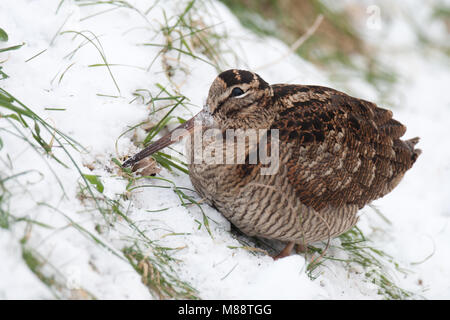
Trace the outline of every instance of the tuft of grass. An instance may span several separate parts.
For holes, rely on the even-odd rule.
[[[156,135],[160,132],[162,128],[164,128],[173,117],[169,115],[182,103],[185,98],[183,96],[182,98],[178,100],[177,98],[176,102],[177,101],[171,108],[157,124],[149,130],[149,132],[143,142],[144,145],[148,145]]]
[[[413,293],[398,286],[395,282],[391,275],[392,271],[406,273],[407,271],[401,268],[394,258],[383,251],[375,247],[371,241],[365,237],[361,230],[356,226],[345,233],[339,236],[340,244],[335,246],[331,245],[329,251],[325,252],[323,247],[308,246],[309,251],[315,254],[319,254],[321,258],[314,259],[307,265],[307,274],[313,280],[317,278],[321,271],[320,267],[328,260],[342,263],[348,271],[357,266],[364,270],[365,281],[373,283],[378,287],[379,293],[387,299],[404,299],[413,297]],[[347,257],[342,259],[334,257],[332,253],[335,250],[340,250],[345,252]]]
[[[171,115],[175,110],[181,106],[187,110],[189,110],[188,106],[189,100],[186,96],[171,91],[165,87],[158,83],[156,85],[158,92],[154,96],[149,89],[139,89],[134,93],[135,97],[131,102],[139,99],[144,103],[150,106],[151,111],[149,115],[150,119],[156,116],[156,114],[166,109],[169,109],[159,121],[153,125],[151,120],[142,122],[128,129],[120,135],[116,140],[116,153],[117,149],[118,140],[131,131],[141,127],[146,129],[147,133],[143,141],[134,141],[139,147],[144,147],[151,143],[155,137],[173,121],[180,123],[182,123],[186,120]],[[173,156],[170,156],[163,152],[158,152],[152,156],[159,165],[172,172],[174,169],[188,175],[187,164],[181,160]]]
[[[94,46],[94,47],[98,52],[106,67],[110,76],[119,95],[121,95],[121,91],[117,82],[113,74],[109,64],[107,60],[105,51],[99,39],[95,34],[90,31],[81,31],[81,32],[69,30],[67,31],[61,32],[61,35],[66,34],[75,34],[74,40],[78,36],[86,40],[81,44],[72,52],[71,57],[85,44],[89,43]],[[63,73],[60,77],[60,83],[64,74],[74,63],[72,63]]]
[[[319,0],[282,1],[284,2],[268,0],[256,1],[258,0],[220,0],[227,5],[244,25],[256,33],[265,36],[273,36],[282,39],[288,43],[292,43],[297,39],[302,36],[313,23],[316,16],[323,15],[324,19],[316,32],[299,48],[298,53],[304,58],[318,64],[322,64],[322,60],[329,56],[340,52],[344,56],[354,53],[363,53],[363,41],[351,25],[348,18],[345,13],[331,10]]]
[[[151,293],[155,296],[161,298],[172,298],[197,299],[195,290],[186,282],[179,279],[171,264],[177,261],[171,257],[170,252],[175,249],[160,246],[157,240],[150,239],[146,232],[139,227],[139,225],[128,216],[128,210],[124,206],[122,201],[128,198],[127,194],[132,191],[138,188],[150,187],[167,188],[167,186],[149,185],[132,186],[135,181],[145,178],[154,178],[158,180],[170,181],[162,178],[150,177],[145,177],[135,178],[128,169],[124,169],[120,176],[129,179],[128,187],[124,194],[120,195],[118,199],[113,199],[109,198],[97,189],[97,193],[93,200],[85,185],[80,184],[79,198],[84,202],[87,211],[97,210],[102,211],[107,219],[107,226],[112,227],[120,218],[120,222],[129,228],[129,234],[135,234],[128,239],[134,243],[127,245],[127,240],[122,250],[123,256],[119,254],[114,250],[114,254],[123,260],[124,256],[134,269],[143,276],[143,282],[148,286]],[[74,221],[70,220],[71,224],[76,228],[80,228],[87,237],[111,251],[112,249],[107,245],[97,236],[78,225]],[[95,176],[93,183],[98,184],[99,178]],[[96,225],[97,233],[102,229],[100,225]],[[150,270],[151,274],[146,274],[144,270]],[[95,206],[89,210],[89,203]],[[116,158],[114,162],[120,166],[120,164]],[[147,254],[140,248],[145,248]],[[101,205],[101,208],[96,208],[97,205]],[[178,194],[181,191],[174,191]]]
[[[85,149],[72,138],[49,124],[7,91],[0,89],[0,130],[20,138],[20,142],[31,146],[46,162],[51,170],[55,162],[79,173],[79,198],[85,206],[85,211],[95,214],[99,212],[104,219],[104,223],[97,223],[93,232],[78,223],[68,215],[47,203],[38,203],[39,206],[45,206],[66,218],[70,225],[95,244],[135,267],[136,271],[146,276],[145,269],[150,271],[149,277],[143,277],[143,282],[150,285],[149,289],[155,296],[167,298],[181,298],[198,299],[197,292],[187,283],[180,280],[172,266],[177,261],[171,257],[171,252],[177,248],[168,248],[160,246],[156,240],[150,239],[146,232],[134,221],[129,216],[128,208],[124,204],[132,185],[128,186],[124,193],[112,199],[103,194],[104,187],[100,176],[84,173],[71,154],[72,151],[78,152]],[[55,269],[49,272],[50,263],[43,258],[36,250],[26,245],[26,240],[32,235],[28,235],[23,242],[23,259],[32,272],[45,284],[49,287],[57,298],[71,297],[71,292],[65,291],[63,281]],[[178,117],[172,117],[170,113],[180,106],[187,107],[188,99],[180,94],[173,93],[162,85],[157,84],[159,93],[151,98],[150,104],[154,107],[153,112],[157,112],[156,103],[164,101],[166,105],[159,109],[170,108],[169,112],[159,124],[150,130],[144,143],[149,143],[169,121],[185,121]],[[76,48],[64,58],[70,60],[85,45],[92,44],[99,53],[103,63],[90,65],[90,67],[106,67],[119,95],[121,95],[120,89],[110,67],[115,65],[109,64],[98,36],[89,31],[61,31],[64,24],[58,30],[54,38],[58,35],[73,34],[75,39],[82,39]],[[24,221],[46,227],[50,227],[30,219],[14,217],[9,211],[8,205],[9,199],[8,188],[4,187],[4,182],[11,177],[0,174],[0,227],[9,228],[12,222]],[[123,240],[121,249],[117,250],[99,235],[105,229],[113,227],[118,221],[128,227],[128,239]],[[183,173],[187,173],[186,164],[179,160],[161,152],[158,159],[159,163],[167,168],[173,168]],[[124,1],[78,1],[80,5],[112,5],[125,9],[138,10]],[[187,194],[185,190],[174,185],[174,191],[184,206],[196,204],[201,208],[199,204]],[[61,82],[65,74],[75,63],[71,63],[59,74],[54,77]],[[144,12],[138,12],[149,23],[146,16],[154,7],[150,7]],[[64,185],[55,173],[54,174],[64,194]],[[19,46],[2,49],[2,52],[19,49]],[[32,60],[47,50],[42,50],[27,60]],[[187,21],[187,15],[179,20],[181,25]],[[205,216],[204,223],[210,233],[208,221]],[[151,254],[144,254],[141,248],[145,248]],[[6,74],[0,72],[0,78],[7,78]],[[175,23],[172,33],[180,26]],[[3,141],[0,137],[0,148],[3,148]],[[62,6],[64,0],[59,3],[57,10]],[[123,176],[131,173],[124,171]],[[191,9],[186,8],[185,15]]]
[[[170,17],[169,18],[163,9],[165,19],[164,23],[160,25],[160,32],[164,37],[164,43],[156,43],[146,42],[141,45],[148,46],[159,47],[161,48],[157,55],[153,58],[147,69],[149,71],[157,59],[161,57],[161,62],[165,73],[168,79],[172,78],[179,69],[188,74],[189,70],[181,61],[182,56],[187,56],[205,63],[213,67],[219,72],[226,63],[222,58],[221,50],[222,46],[221,43],[225,35],[217,33],[214,27],[206,25],[202,18],[207,12],[207,7],[196,5],[201,1],[191,0],[186,3],[186,5],[180,13]]]
[[[84,150],[84,148],[75,140],[54,127],[47,122],[25,105],[4,89],[0,88],[0,120],[6,121],[14,131],[9,130],[4,127],[0,127],[0,131],[8,132],[22,139],[25,143],[29,145],[39,154],[48,156],[60,164],[67,168],[68,166],[53,153],[53,148],[56,147],[63,149],[66,154],[72,159],[67,149],[66,145],[76,150]],[[53,170],[51,169],[62,190],[65,196],[63,184]],[[49,138],[44,137],[44,132]]]
[[[47,261],[34,249],[26,245],[26,240],[22,240],[22,259],[33,274],[35,274],[38,279],[50,289],[55,298],[60,299],[65,298],[89,300],[96,300],[95,296],[88,291],[80,287],[76,288],[72,288],[68,285],[69,283],[68,279]]]
[[[175,109],[181,106],[188,109],[185,103],[187,99],[184,95],[171,92],[165,87],[158,83],[156,86],[159,90],[157,94],[153,96],[150,90],[141,89],[135,93],[136,99],[140,99],[151,107],[150,117],[165,109],[169,109],[161,119],[154,125],[149,126],[147,135],[142,142],[137,142],[138,145],[143,146],[150,144],[153,140],[167,125],[172,119],[182,123],[186,120],[176,117],[170,116]],[[180,201],[180,205],[187,207],[193,205],[197,206],[201,212],[202,216],[202,222],[199,222],[199,228],[204,227],[212,239],[213,237],[209,223],[210,218],[205,213],[200,203],[191,196],[187,195],[185,191],[194,191],[187,188],[179,187],[172,181],[164,178],[149,176],[135,177],[129,168],[122,168],[121,163],[118,159],[114,158],[112,160],[117,166],[119,171],[119,175],[128,180],[127,188],[127,192],[131,192],[137,189],[144,188],[170,188],[178,197]],[[178,171],[184,174],[189,174],[187,164],[183,161],[175,157],[162,152],[157,152],[152,156],[159,165],[171,172]],[[150,179],[164,181],[170,184],[171,186],[148,184],[143,184],[135,185],[141,179]],[[137,128],[147,124],[147,122],[143,122],[134,126],[127,130],[118,137],[116,141],[116,151],[117,149],[117,141],[125,134]],[[149,97],[148,101],[145,94]]]
[[[199,299],[197,291],[186,283],[181,281],[167,273],[164,274],[161,270],[163,270],[168,266],[167,261],[155,261],[150,255],[144,255],[142,250],[136,245],[124,248],[123,253],[135,270],[141,275],[141,279],[144,285],[146,285],[153,294],[160,299],[174,298],[179,299]],[[166,247],[157,249],[166,256],[168,260],[172,260],[169,256],[165,254]]]
[[[195,194],[195,191],[189,188],[177,186],[172,180],[165,178],[153,176],[145,176],[137,177],[133,174],[129,168],[125,168],[121,167],[121,163],[116,159],[111,160],[117,165],[119,171],[119,175],[123,177],[128,180],[128,182],[126,189],[127,194],[135,190],[145,188],[154,188],[171,189],[178,197],[180,201],[180,205],[184,207],[188,207],[194,205],[198,208],[202,214],[202,223],[199,222],[199,230],[203,225],[212,239],[213,237],[209,222],[210,218],[207,216],[202,207],[202,204],[194,199],[194,197],[188,195],[185,191],[194,192]],[[145,180],[151,180],[162,181],[167,183],[170,185],[144,184],[138,184],[137,182],[144,179]],[[180,171],[188,170],[180,167]],[[171,161],[170,166],[174,165]],[[164,161],[170,161],[169,158]],[[166,210],[169,208],[165,208],[162,210]],[[169,157],[168,155],[165,156]],[[189,173],[185,172],[187,174]]]
[[[0,107],[7,112],[1,112],[0,124],[6,121],[15,132],[0,125],[0,130],[19,137],[23,142],[32,146],[34,150],[44,157],[48,156],[59,164],[69,168],[69,164],[64,162],[53,153],[53,148],[57,147],[62,149],[70,161],[74,169],[78,171],[80,175],[79,187],[80,200],[84,201],[86,210],[92,212],[98,212],[104,217],[106,226],[110,226],[119,218],[126,223],[130,232],[136,234],[140,245],[151,248],[154,253],[153,261],[157,267],[159,277],[163,283],[171,283],[177,296],[182,296],[184,291],[186,297],[192,298],[193,294],[187,294],[189,285],[178,279],[175,272],[169,264],[174,261],[168,254],[170,249],[158,246],[156,242],[150,239],[143,230],[127,216],[127,210],[123,206],[121,199],[110,199],[103,194],[104,187],[99,176],[84,174],[72,156],[67,146],[76,151],[85,150],[82,146],[72,138],[47,123],[29,108],[3,89],[0,89]],[[23,258],[29,267],[43,283],[51,288],[56,297],[72,297],[74,292],[65,291],[62,282],[55,277],[48,275],[44,270],[49,264],[37,251],[24,247]],[[38,203],[38,205],[46,206],[65,217],[70,225],[95,244],[105,249],[115,256],[128,262],[123,253],[112,247],[100,237],[80,225],[66,214],[46,203]],[[0,219],[1,227],[8,228],[12,221],[23,221],[38,224],[42,227],[49,227],[29,219],[12,217],[8,209],[8,189],[3,185],[6,181],[14,178],[1,175],[0,184],[1,195],[0,200]],[[89,294],[78,292],[83,298],[93,298]],[[60,182],[61,188],[64,193],[64,185]],[[44,129],[48,138],[43,135]],[[177,290],[184,287],[185,291]],[[122,199],[127,198],[123,194]],[[1,142],[0,147],[4,147]]]
[[[366,45],[362,35],[351,23],[351,18],[347,12],[341,12],[330,8],[323,2],[319,0],[280,1],[264,0],[221,0],[237,17],[243,25],[261,36],[270,36],[278,38],[290,45],[306,33],[313,23],[315,18],[321,15],[325,18],[318,28],[296,51],[299,56],[313,63],[320,68],[328,70],[331,80],[345,87],[349,77],[359,78],[373,86],[379,93],[381,102],[387,101],[393,86],[397,80],[397,76],[392,67],[386,66],[377,58],[373,48]],[[353,56],[358,56],[362,60],[359,64],[354,63]]]
[[[29,249],[24,246],[22,248],[22,258],[30,270],[47,286],[51,289],[54,289],[56,283],[54,277],[45,275],[42,269],[45,264],[45,262],[38,258],[36,253]],[[59,297],[54,290],[50,290],[58,297]]]
[[[12,214],[11,213],[10,204],[13,198],[16,194],[27,193],[26,186],[22,185],[18,180],[19,177],[30,174],[34,172],[38,173],[42,178],[42,174],[40,172],[33,170],[29,170],[6,176],[5,177],[4,173],[0,173],[0,228],[6,229],[10,229],[11,225],[17,222],[26,222],[30,224],[34,224],[41,227],[52,229],[52,227],[48,225],[32,219],[26,216],[18,217]],[[33,183],[28,182],[29,185]]]

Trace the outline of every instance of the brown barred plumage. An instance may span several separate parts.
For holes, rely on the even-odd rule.
[[[242,164],[224,164],[190,163],[190,178],[196,190],[238,228],[246,234],[290,242],[280,256],[288,255],[293,243],[304,244],[336,237],[357,223],[357,211],[372,201],[389,193],[400,181],[404,174],[415,162],[421,151],[414,148],[419,138],[404,141],[399,138],[406,132],[406,127],[392,118],[392,112],[378,107],[372,103],[326,87],[302,85],[268,84],[256,74],[245,70],[229,70],[220,74],[211,85],[205,112],[212,116],[214,122],[202,130],[212,127],[221,129],[223,136],[226,129],[279,129],[279,169],[275,175],[261,175],[262,162],[250,164],[248,158],[253,146],[247,145],[245,150],[246,162]],[[168,144],[157,143],[140,153],[144,156]],[[128,165],[142,158],[139,153],[125,164]],[[267,143],[268,150],[272,139],[269,133]],[[207,148],[210,143],[204,140],[202,148]],[[234,141],[229,145],[234,148]]]

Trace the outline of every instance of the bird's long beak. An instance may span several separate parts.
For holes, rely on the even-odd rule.
[[[203,115],[203,110],[196,115],[173,130],[158,140],[130,158],[125,161],[122,165],[124,167],[128,167],[133,165],[141,160],[166,147],[174,143],[180,141],[184,137],[189,134],[193,132],[196,120],[201,119]]]

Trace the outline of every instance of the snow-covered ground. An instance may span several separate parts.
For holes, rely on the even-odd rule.
[[[82,6],[90,1],[45,1],[9,0],[0,2],[0,27],[9,34],[9,42],[0,42],[0,48],[25,43],[21,49],[0,53],[2,71],[10,77],[0,81],[0,87],[6,90],[52,125],[78,141],[87,150],[70,152],[83,173],[99,176],[104,188],[103,194],[122,203],[129,219],[162,247],[179,248],[170,253],[178,262],[170,262],[179,278],[198,290],[198,296],[205,299],[342,299],[381,299],[378,287],[366,281],[362,272],[339,262],[325,261],[316,280],[311,280],[305,271],[305,258],[297,254],[274,262],[270,257],[235,248],[242,246],[229,232],[229,223],[216,211],[204,204],[203,208],[210,219],[211,237],[203,223],[202,212],[195,206],[181,207],[179,197],[172,189],[147,187],[134,190],[123,200],[127,181],[118,175],[118,169],[110,159],[132,154],[139,149],[132,143],[133,134],[144,137],[143,129],[133,130],[121,137],[122,132],[146,120],[156,123],[168,109],[149,119],[150,107],[132,94],[137,90],[149,90],[154,97],[160,90],[155,84],[160,84],[171,92],[180,92],[190,100],[189,109],[177,108],[173,114],[186,118],[200,110],[217,70],[205,61],[210,59],[206,53],[194,52],[201,60],[173,50],[158,56],[161,48],[142,43],[165,44],[167,39],[161,30],[167,23],[178,28],[177,20],[189,3],[185,1],[161,1],[145,15],[154,1],[128,1],[139,10],[103,5]],[[393,105],[382,105],[393,110],[395,118],[408,125],[407,138],[420,136],[423,153],[399,186],[391,194],[373,203],[393,224],[387,224],[369,208],[362,209],[359,227],[373,240],[375,245],[393,257],[408,273],[390,272],[398,285],[414,293],[413,298],[450,298],[450,150],[446,141],[450,133],[450,63],[448,57],[419,43],[406,13],[416,12],[415,21],[425,34],[442,43],[448,43],[449,37],[443,21],[431,20],[432,1],[418,11],[423,2],[413,1],[402,5],[380,0],[381,16],[374,26],[372,11],[361,22],[360,29],[374,46],[380,48],[379,58],[386,62],[400,76],[390,97]],[[153,297],[139,276],[120,251],[137,236],[123,218],[106,218],[92,208],[92,201],[79,196],[80,175],[59,147],[51,150],[71,167],[66,169],[48,157],[43,157],[21,139],[4,130],[15,131],[0,117],[0,137],[3,143],[0,153],[0,178],[31,171],[4,183],[12,195],[7,209],[14,217],[24,217],[52,227],[18,222],[0,230],[0,298],[53,298],[54,294],[27,266],[22,250],[26,247],[44,258],[46,275],[62,281],[69,288],[82,288],[82,291],[61,291],[56,295],[65,298],[126,298],[149,299]],[[221,3],[196,1],[192,20],[199,24],[214,25],[215,32],[228,35],[220,41],[223,60],[221,68],[239,67],[257,71],[269,83],[297,83],[327,85],[344,91],[328,80],[327,74],[295,55],[284,57],[289,48],[279,40],[259,38],[240,26],[236,19]],[[378,100],[376,89],[359,79],[349,80],[347,84],[353,95],[370,100]],[[178,186],[192,188],[188,175],[163,170],[159,175],[172,181]],[[83,227],[108,246],[107,250],[73,225]],[[149,185],[170,185],[162,181],[149,180],[137,182]],[[169,80],[163,66],[168,64],[174,67],[173,75]],[[105,63],[104,58],[110,64],[111,74],[105,66],[91,66]],[[389,19],[384,20],[384,10],[389,10]],[[0,115],[9,113],[0,106]],[[160,212],[148,212],[162,208],[170,208]],[[55,175],[65,190],[65,197]],[[19,244],[25,236],[26,246]]]

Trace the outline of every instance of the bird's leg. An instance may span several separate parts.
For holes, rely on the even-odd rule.
[[[286,246],[279,254],[272,258],[275,260],[279,260],[278,259],[286,257],[290,255],[293,248],[295,244],[294,242],[289,242]]]
[[[300,243],[302,244],[297,243],[295,246],[295,250],[297,254],[304,253],[306,253],[307,249],[307,244],[305,243]]]

